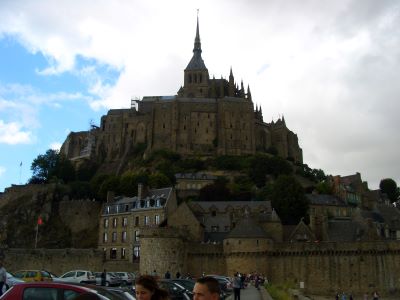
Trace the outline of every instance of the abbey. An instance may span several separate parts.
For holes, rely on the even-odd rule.
[[[145,145],[147,153],[157,149],[168,149],[183,155],[236,155],[253,154],[257,151],[266,152],[273,151],[282,157],[297,162],[302,162],[302,150],[299,146],[297,135],[287,128],[283,117],[275,122],[265,123],[263,119],[261,106],[254,109],[250,88],[245,89],[242,81],[240,86],[236,83],[231,69],[229,79],[220,79],[210,78],[207,68],[201,56],[202,51],[199,30],[198,19],[192,59],[184,70],[184,85],[179,88],[176,96],[148,96],[133,102],[130,109],[113,109],[101,118],[101,127],[94,127],[89,131],[70,133],[62,147],[61,152],[71,159],[83,157],[94,157],[103,161],[121,161],[137,145]]]

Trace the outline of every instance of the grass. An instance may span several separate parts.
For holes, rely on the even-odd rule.
[[[293,284],[285,283],[283,284],[278,285],[272,284],[266,284],[265,287],[270,295],[274,300],[292,300],[292,296],[290,294],[288,290],[291,288],[293,288]]]

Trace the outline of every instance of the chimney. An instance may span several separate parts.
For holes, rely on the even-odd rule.
[[[138,183],[138,196],[139,200],[142,200],[144,195],[143,194],[143,183]]]

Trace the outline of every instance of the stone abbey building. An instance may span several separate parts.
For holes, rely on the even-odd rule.
[[[253,154],[257,151],[267,151],[274,149],[282,158],[290,158],[296,162],[302,162],[302,150],[299,146],[297,135],[287,128],[283,117],[276,122],[264,123],[261,107],[254,109],[254,105],[249,87],[245,90],[242,82],[240,86],[235,82],[231,69],[229,79],[220,79],[210,78],[207,67],[203,61],[198,22],[192,58],[184,71],[184,85],[180,87],[176,96],[150,96],[134,101],[130,109],[112,109],[102,118],[100,127],[93,126],[92,130],[88,131],[70,133],[62,147],[61,152],[71,159],[91,157],[107,162],[120,161],[122,167],[124,159],[133,147],[140,144],[146,145],[147,152],[157,149],[168,149],[183,155],[234,155]]]

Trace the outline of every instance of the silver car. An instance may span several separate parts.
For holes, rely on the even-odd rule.
[[[110,272],[107,272],[106,275],[106,280],[105,285],[108,286],[117,286],[121,285],[122,281],[119,277]],[[101,276],[102,272],[95,272],[94,274],[96,282],[96,285],[101,285]]]

